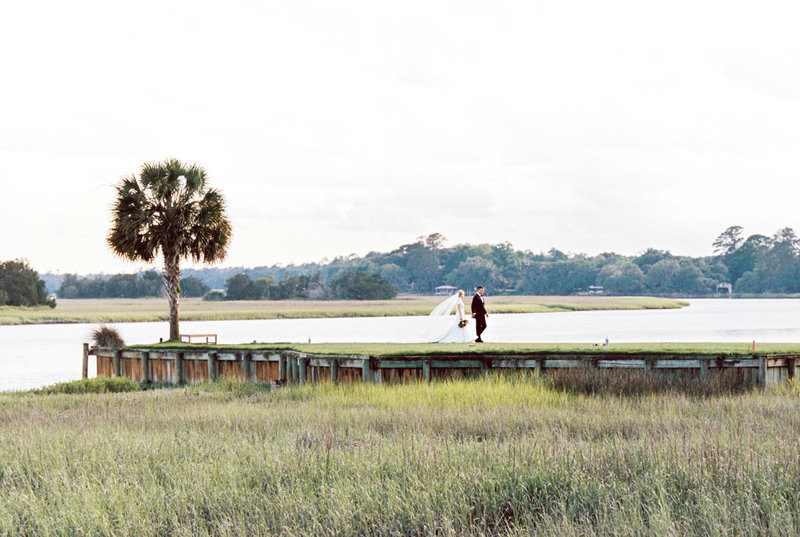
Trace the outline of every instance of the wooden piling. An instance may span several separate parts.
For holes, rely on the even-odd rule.
[[[699,358],[700,372],[700,378],[705,381],[710,378],[709,363],[708,359],[703,358]]]
[[[280,380],[285,382],[288,376],[287,373],[287,359],[285,355],[281,353],[278,360],[278,376]]]
[[[142,378],[142,383],[151,383],[151,377],[149,369],[149,352],[144,350],[141,354]]]
[[[298,361],[298,374],[299,382],[303,383],[307,382],[307,367],[308,359],[305,357],[301,357],[297,359]]]
[[[541,376],[543,372],[543,359],[535,359],[534,362],[534,370],[536,374],[536,376]]]
[[[213,382],[219,379],[217,363],[217,353],[211,351],[208,355],[208,372],[209,380]]]
[[[368,357],[365,357],[362,361],[362,379],[365,383],[370,381],[370,362]]]
[[[756,357],[758,358],[758,384],[762,386],[766,386],[766,381],[767,359],[764,355],[760,357]]]
[[[431,381],[431,360],[423,360],[422,365],[423,379],[429,382]]]
[[[185,376],[184,367],[183,352],[176,352],[174,356],[175,366],[175,371],[176,381],[178,385],[185,384]]]
[[[89,343],[83,343],[82,371],[82,378],[84,379],[88,378],[88,369],[89,347]]]
[[[330,358],[330,360],[331,382],[336,383],[338,382],[338,360],[334,358]]]
[[[115,349],[113,359],[113,375],[119,377],[117,376],[121,376],[121,363],[122,349]]]
[[[248,380],[253,380],[252,369],[252,354],[248,352],[237,354],[237,357],[241,358],[242,362],[243,371],[245,376]]]

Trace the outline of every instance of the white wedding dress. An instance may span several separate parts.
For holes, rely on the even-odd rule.
[[[474,320],[466,314],[464,302],[455,294],[440,304],[429,314],[429,331],[427,339],[429,342],[442,343],[465,343],[474,341],[476,337]],[[467,320],[466,326],[459,328],[459,321]],[[455,314],[450,314],[455,307]]]

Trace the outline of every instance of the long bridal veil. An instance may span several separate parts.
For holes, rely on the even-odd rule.
[[[443,301],[435,307],[433,311],[429,314],[425,332],[423,336],[426,341],[431,342],[438,342],[445,336],[452,327],[452,325],[455,321],[451,314],[456,307],[459,299],[458,292]]]

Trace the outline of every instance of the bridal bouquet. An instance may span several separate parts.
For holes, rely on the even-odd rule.
[[[463,328],[468,325],[468,321],[467,319],[463,319],[459,321],[458,326],[459,328]]]

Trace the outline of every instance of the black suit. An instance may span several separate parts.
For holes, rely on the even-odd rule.
[[[481,335],[486,328],[487,325],[486,318],[487,313],[485,307],[484,299],[481,294],[476,293],[472,300],[471,307],[472,316],[476,319],[476,331],[477,337],[476,341],[482,342]]]

